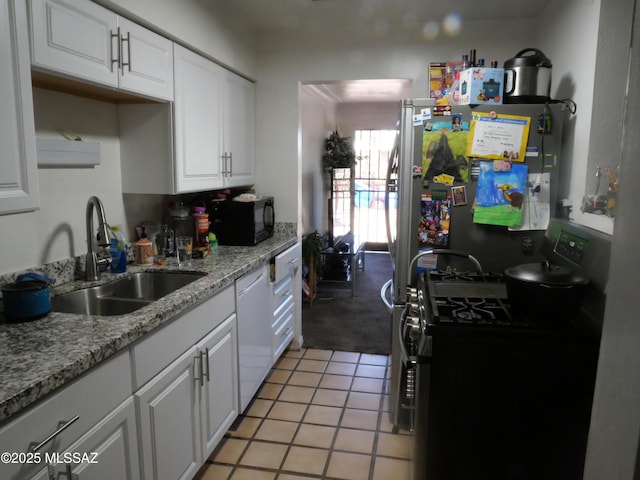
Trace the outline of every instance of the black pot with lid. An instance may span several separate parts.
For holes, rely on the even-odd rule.
[[[579,310],[585,289],[589,282],[588,278],[578,272],[563,266],[545,262],[524,264],[508,268],[504,272],[506,280],[508,297],[513,309],[517,311],[529,314],[538,315],[541,320],[546,320],[560,316],[573,315]]]
[[[544,103],[550,100],[550,95],[552,64],[549,58],[541,51],[535,48],[527,48],[518,52],[515,57],[506,60],[504,64],[505,74],[504,103]]]

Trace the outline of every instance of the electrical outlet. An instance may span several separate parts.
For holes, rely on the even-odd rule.
[[[529,254],[529,253],[533,253],[534,249],[534,242],[533,238],[529,237],[523,237],[522,240],[522,253]]]

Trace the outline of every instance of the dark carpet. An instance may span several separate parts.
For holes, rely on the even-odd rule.
[[[352,297],[350,287],[339,286],[340,290],[333,284],[319,283],[317,296],[313,303],[304,302],[302,312],[302,332],[304,340],[303,347],[387,355],[391,353],[391,315],[380,297],[380,288],[392,277],[392,265],[388,252],[373,252],[367,251],[365,255],[365,270],[356,272],[356,295]]]

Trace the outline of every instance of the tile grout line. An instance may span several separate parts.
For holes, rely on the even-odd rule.
[[[272,402],[268,409],[259,417],[253,417],[245,416],[245,418],[254,418],[258,420],[258,424],[246,438],[247,442],[235,464],[218,463],[218,465],[226,465],[232,467],[227,478],[232,478],[238,468],[246,468],[250,470],[265,471],[276,474],[274,478],[278,478],[282,475],[294,474],[313,475],[308,478],[327,478],[329,468],[333,453],[343,450],[336,450],[335,446],[345,417],[349,399],[353,393],[374,393],[367,390],[359,391],[353,391],[354,384],[356,379],[359,366],[383,366],[378,363],[360,363],[363,359],[362,354],[357,352],[347,352],[357,354],[356,360],[342,361],[335,358],[337,351],[331,350],[327,359],[310,358],[306,357],[308,351],[313,349],[306,349],[300,356],[284,357],[293,360],[292,365],[285,369],[275,365],[272,370],[289,371],[285,383],[279,384],[265,379],[259,391],[263,389],[266,384],[281,385],[280,391],[272,398],[261,398]],[[272,440],[263,440],[256,437],[277,402],[305,404],[301,402],[283,400],[283,394],[287,387],[306,387],[306,385],[289,385],[295,372],[319,373],[320,377],[313,387],[313,392],[305,408],[300,420],[296,421],[296,427],[288,443]],[[301,429],[310,408],[314,405],[321,407],[336,407],[331,404],[326,405],[311,403],[320,389],[346,391],[346,397],[340,409],[340,414],[336,424],[327,426],[333,426],[335,430],[329,447],[319,447],[311,445],[296,445],[294,441]],[[283,469],[288,456],[294,446],[302,447],[327,451],[327,456],[323,469],[321,477],[311,473],[288,470]],[[239,464],[253,442],[285,445],[286,448],[278,469]],[[375,469],[376,451],[384,413],[385,392],[387,381],[387,372],[389,368],[389,357],[387,356],[384,367],[386,372],[382,379],[382,389],[375,394],[381,395],[377,411],[377,418],[374,433],[374,439],[369,456],[371,458],[368,479],[372,480]],[[320,387],[326,375],[334,375],[350,377],[348,389]],[[338,373],[327,373],[330,362],[344,363],[354,365],[354,372],[349,375],[342,375]],[[316,361],[320,360],[326,363],[322,370],[318,372],[311,370],[297,370],[304,359]],[[370,431],[366,428],[343,427],[347,429]],[[212,454],[206,462],[211,465],[217,464],[211,460]],[[346,449],[344,453],[361,454],[363,452],[352,452]],[[233,434],[226,434],[227,439],[235,438]],[[291,420],[270,419],[276,421],[285,421],[290,422]],[[308,423],[314,425],[325,426],[324,424]],[[363,376],[362,378],[380,378]]]

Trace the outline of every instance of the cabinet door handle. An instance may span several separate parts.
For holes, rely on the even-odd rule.
[[[233,175],[233,157],[232,152],[229,152],[229,157],[228,155],[229,161],[228,177]]]
[[[210,382],[210,372],[209,353],[209,348],[207,347],[205,351],[205,359],[204,363],[206,366],[206,378],[207,382]]]
[[[200,375],[199,376],[195,374],[194,373],[194,378],[195,380],[200,382],[200,387],[204,386],[203,365],[203,356],[202,352],[198,352],[200,353],[195,357],[194,358],[194,362],[198,362],[199,366],[199,371]],[[194,363],[194,371],[196,370],[196,366]]]
[[[131,70],[131,54],[130,37],[131,33],[128,31],[126,38],[123,36],[120,37],[120,55],[121,59],[120,66],[122,68],[127,65],[129,73]],[[122,45],[125,41],[127,44],[127,62],[122,61],[123,59],[122,49]]]
[[[227,176],[228,170],[227,163],[228,157],[227,152],[223,152],[223,155],[221,156],[222,162],[223,160],[222,171],[222,177]]]
[[[72,468],[71,464],[65,464],[65,472],[62,473],[62,472],[58,474],[58,479],[63,475],[69,480],[79,480],[79,476],[77,475],[72,473]]]
[[[113,73],[113,64],[116,63],[117,65],[117,69],[121,69],[121,57],[120,34],[120,29],[118,26],[116,33],[110,32],[111,41],[110,45],[111,49],[111,62],[110,69]],[[114,50],[115,50],[117,54],[117,58],[114,58]],[[116,42],[116,48],[114,49],[114,38]]]
[[[57,429],[43,440],[39,442],[33,442],[30,446],[30,451],[35,452],[37,451],[50,441],[61,433],[66,429],[72,424],[80,418],[77,414],[75,417],[68,421],[60,421]]]

